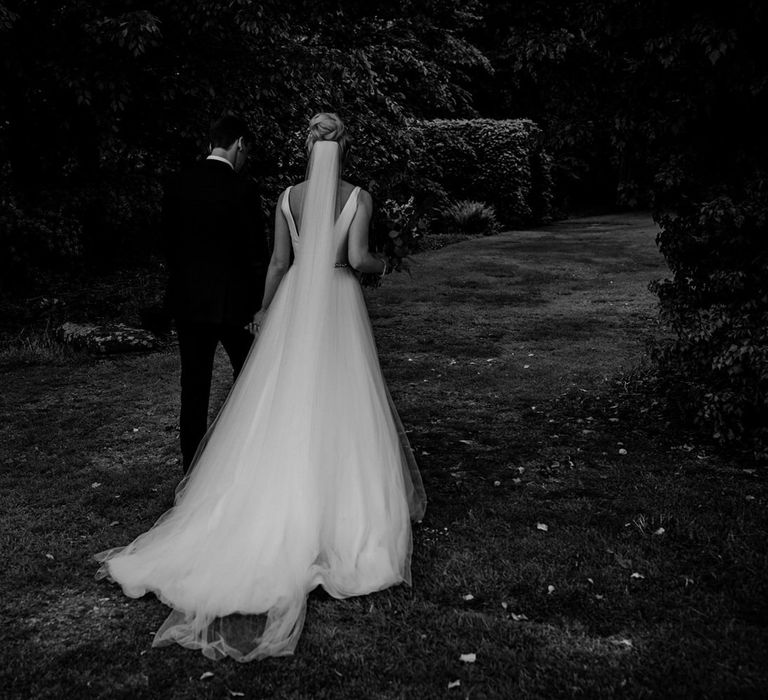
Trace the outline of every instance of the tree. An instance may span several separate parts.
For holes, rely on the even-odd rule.
[[[131,228],[131,212],[140,211],[140,228],[150,230],[157,198],[157,176],[202,153],[210,120],[227,110],[245,114],[257,135],[255,169],[264,185],[265,203],[274,199],[280,186],[303,171],[300,133],[313,112],[326,108],[340,111],[365,147],[366,157],[353,163],[354,173],[383,192],[392,186],[409,145],[399,143],[400,128],[407,118],[473,114],[467,85],[468,71],[488,65],[484,57],[462,36],[475,19],[461,0],[403,0],[399,3],[286,0],[207,0],[143,2],[122,0],[106,5],[73,0],[53,5],[37,0],[21,0],[0,5],[0,62],[4,74],[0,89],[0,146],[9,165],[2,175],[7,193],[0,216],[16,221],[14,231],[24,232],[26,223],[52,211],[64,218],[75,217],[83,232],[86,253],[104,238],[105,227]],[[24,236],[13,244],[17,253],[30,243]],[[117,249],[114,235],[101,252]]]

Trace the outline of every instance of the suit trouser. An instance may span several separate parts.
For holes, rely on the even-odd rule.
[[[214,358],[217,345],[221,342],[230,360],[233,370],[233,376],[235,380],[244,364],[254,338],[245,328],[236,325],[177,321],[177,327],[179,348],[181,363],[181,387],[180,440],[184,472],[189,469],[199,445],[205,435],[208,425],[208,413]]]

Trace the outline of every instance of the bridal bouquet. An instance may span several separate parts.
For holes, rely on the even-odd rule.
[[[412,251],[414,238],[418,235],[415,213],[414,199],[412,196],[407,202],[399,203],[390,199],[385,201],[381,207],[379,220],[374,227],[374,250],[382,254],[390,270],[399,272],[406,271],[410,276],[410,266],[408,258]],[[374,273],[365,273],[360,276],[361,285],[368,287],[379,287],[382,282],[382,276]]]

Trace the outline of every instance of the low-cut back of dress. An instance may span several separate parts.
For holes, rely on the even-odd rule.
[[[337,249],[336,260],[339,264],[346,264],[347,258],[346,251],[349,228],[357,210],[360,187],[355,187],[350,194],[342,207],[335,224],[334,231]],[[290,196],[293,186],[289,186],[284,192],[281,201],[281,210],[288,224],[294,255],[298,253],[301,243],[297,225],[290,206]]]
[[[353,189],[332,230],[337,242],[337,267],[321,325],[325,339],[319,357],[304,357],[294,335],[286,346],[296,279],[294,264],[284,276],[242,371],[200,448],[188,477],[179,487],[175,506],[130,545],[96,555],[104,563],[100,571],[120,584],[127,595],[138,598],[150,590],[173,610],[155,636],[154,645],[176,642],[215,659],[227,654],[240,662],[293,653],[304,622],[307,594],[318,584],[336,598],[367,594],[402,582],[410,584],[411,519],[422,519],[426,502],[416,463],[383,378],[361,287],[350,266],[345,266],[347,237],[358,206],[359,188]],[[289,188],[282,197],[282,210],[288,224],[296,260],[300,260],[302,242],[289,205]],[[295,381],[312,359],[312,382]]]

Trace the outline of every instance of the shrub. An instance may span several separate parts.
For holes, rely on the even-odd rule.
[[[25,285],[37,277],[41,269],[62,268],[82,255],[82,225],[76,218],[68,214],[64,206],[46,207],[22,206],[15,196],[8,194],[0,197],[0,277],[4,288],[13,288]]]
[[[88,261],[128,263],[146,259],[157,249],[156,234],[159,216],[160,187],[157,178],[126,173],[110,177],[105,175],[98,183],[67,183],[26,194],[15,193],[5,180],[4,194],[0,196],[0,276],[4,289],[14,291],[28,291],[53,271],[65,269],[72,270],[74,264]]]
[[[489,235],[497,233],[500,229],[496,216],[494,208],[482,202],[470,200],[463,200],[451,204],[446,210],[443,217],[445,224],[444,232],[450,234]]]
[[[674,214],[658,217],[662,229],[657,240],[674,274],[674,279],[652,285],[659,295],[663,315],[678,337],[659,354],[662,369],[672,380],[669,387],[685,413],[721,443],[741,443],[763,457],[768,457],[768,180],[758,177],[739,194],[723,193],[705,202],[690,205]]]
[[[451,200],[467,199],[485,201],[492,205],[501,223],[508,226],[539,222],[547,219],[551,212],[552,193],[551,160],[542,148],[541,130],[534,122],[525,119],[509,120],[474,119],[470,120],[440,120],[413,122],[408,129],[413,142],[408,171],[414,192],[420,204],[434,212],[445,209]]]

